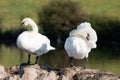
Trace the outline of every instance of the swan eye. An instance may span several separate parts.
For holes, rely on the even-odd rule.
[[[86,39],[89,40],[90,38],[90,34],[88,32],[87,35]]]
[[[21,25],[21,27],[23,27],[25,22],[22,22]]]

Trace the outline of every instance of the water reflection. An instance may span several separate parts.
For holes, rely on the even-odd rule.
[[[90,68],[94,68],[106,71],[110,71],[114,73],[120,74],[120,51],[117,51],[117,52],[111,49],[107,48],[98,48],[94,50],[93,49],[89,56],[88,63],[88,67]],[[14,45],[8,46],[4,44],[1,44],[0,47],[0,64],[1,64],[7,67],[10,66],[16,65],[27,61],[27,54],[24,52],[20,50]],[[67,67],[69,66],[69,59],[64,49],[62,49],[56,48],[58,49],[54,51],[50,51],[50,52],[39,57],[40,64],[43,64],[51,66],[58,68]],[[83,65],[83,61],[77,60],[75,60],[73,61],[74,65],[78,66],[82,66]],[[34,62],[35,58],[35,56],[32,56],[31,61]]]

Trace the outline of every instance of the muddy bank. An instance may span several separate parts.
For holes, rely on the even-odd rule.
[[[65,68],[59,69],[55,69],[51,67],[42,65],[37,65],[37,64],[35,65],[30,65],[22,67],[19,66],[19,65],[7,68],[4,68],[4,66],[0,65],[0,80],[120,80],[120,75],[113,74],[109,72],[106,72],[94,69],[88,69],[90,68],[84,69],[80,67]]]

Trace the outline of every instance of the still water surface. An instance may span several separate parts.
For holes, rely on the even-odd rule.
[[[106,48],[102,47],[104,48],[98,48],[91,51],[89,57],[88,62],[88,66],[89,68],[98,69],[106,71],[110,71],[117,74],[120,74],[120,50],[115,51],[114,49],[110,48]],[[27,54],[24,52],[20,50],[14,45],[10,45],[0,44],[0,64],[4,65],[6,67],[16,65],[27,61]],[[69,59],[64,49],[60,48],[58,48],[54,51],[51,51],[47,54],[45,54],[39,57],[39,63],[42,64],[47,65],[58,68],[68,67],[69,65]],[[83,65],[83,61],[78,60],[74,60],[74,65],[78,66],[82,66]],[[33,64],[35,60],[35,56],[32,56],[31,60],[32,62]]]

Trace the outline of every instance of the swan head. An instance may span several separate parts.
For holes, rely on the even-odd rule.
[[[32,27],[32,31],[34,32],[38,32],[38,27],[36,23],[30,18],[24,18],[21,22],[21,27],[20,25],[21,28],[25,26],[29,26],[28,25]]]
[[[83,22],[85,23],[81,23],[81,24],[77,26],[77,29],[88,28],[86,29],[91,28],[91,24],[88,22]]]
[[[29,23],[32,23],[34,21],[30,18],[24,18],[21,22],[21,27],[23,27],[31,24]]]

